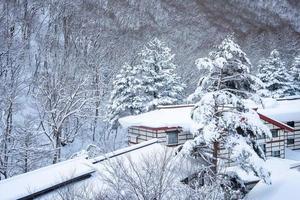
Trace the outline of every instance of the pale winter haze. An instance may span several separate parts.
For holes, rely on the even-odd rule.
[[[269,167],[270,163],[284,163],[285,168],[293,162],[285,160],[286,155],[291,155],[297,147],[297,128],[300,117],[297,108],[300,90],[300,2],[296,0],[247,0],[243,1],[231,0],[112,0],[1,0],[0,8],[0,185],[11,178],[34,170],[34,176],[39,177],[39,172],[56,171],[62,166],[72,165],[72,159],[83,159],[93,170],[80,169],[79,177],[99,173],[93,159],[103,156],[103,160],[119,156],[119,151],[135,155],[133,144],[142,145],[137,149],[143,149],[142,141],[149,149],[149,140],[157,139],[155,146],[169,146],[172,150],[172,155],[154,160],[144,158],[137,161],[137,166],[117,162],[120,171],[109,165],[109,193],[91,195],[95,199],[109,199],[110,195],[117,199],[163,199],[174,198],[179,193],[178,199],[242,199],[250,191],[246,182],[235,173],[227,173],[227,168],[232,164],[245,173],[252,174],[263,187],[277,181],[272,174],[272,170],[276,174],[278,170]],[[171,184],[174,176],[174,167],[178,162],[198,167],[194,171]],[[134,194],[134,184],[141,185],[140,191]],[[229,158],[218,155],[222,149]],[[259,190],[255,188],[253,195],[259,195]],[[283,160],[268,160],[275,156]],[[69,167],[62,167],[64,175]],[[143,184],[136,182],[139,176]],[[148,188],[154,188],[153,193]]]

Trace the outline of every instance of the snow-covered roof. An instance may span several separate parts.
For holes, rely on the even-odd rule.
[[[136,160],[136,163],[142,157],[151,153],[152,154],[161,151],[166,148],[159,144],[157,138],[152,140],[135,145],[117,150],[95,158],[88,160],[84,158],[75,158],[45,167],[0,181],[0,200],[13,199],[17,199],[27,197],[33,195],[51,192],[51,191],[62,187],[71,182],[81,181],[83,176],[88,175],[86,178],[91,181],[96,180],[96,185],[100,185],[97,175],[97,170],[113,159],[119,159],[130,156]],[[92,176],[90,180],[89,176]],[[49,199],[52,199],[50,195]]]
[[[173,181],[177,181],[177,183],[182,184],[177,180],[181,180],[197,170],[199,167],[199,162],[195,163],[195,161],[184,157],[175,156],[175,149],[171,148],[161,145],[157,139],[154,139],[149,141],[143,142],[139,144],[117,150],[113,152],[91,159],[91,162],[94,163],[91,167],[96,170],[89,179],[86,179],[82,181],[72,184],[73,189],[80,191],[82,188],[90,194],[94,195],[101,192],[105,191],[109,185],[106,179],[111,176],[112,166],[113,168],[115,163],[122,162],[122,166],[127,166],[130,164],[127,162],[132,162],[135,167],[143,166],[145,159],[152,160],[157,158],[161,156],[163,157],[166,153],[172,157],[172,162],[177,163],[171,166],[176,166],[177,170],[168,171],[173,174],[172,177],[174,177]],[[48,200],[56,199],[57,195],[59,194],[55,191],[42,196],[43,200]]]
[[[112,152],[108,153],[104,155],[99,156],[89,160],[94,164],[99,163],[108,159],[108,158],[111,159],[115,157],[120,157],[129,154],[133,152],[135,153],[140,152],[147,152],[147,149],[151,148],[153,151],[153,148],[161,148],[162,146],[158,144],[160,140],[156,139],[152,139],[152,140],[145,141],[141,143],[124,148],[116,150]],[[150,146],[152,147],[149,147]]]
[[[287,148],[285,150],[286,159],[276,158],[269,158],[265,163],[265,168],[272,173],[270,177],[271,181],[270,185],[266,184],[262,181],[258,182],[250,192],[246,195],[245,200],[270,200],[293,199],[298,199],[298,193],[300,182],[300,170],[296,170],[300,168],[300,150],[291,150]],[[247,182],[257,181],[259,179],[252,173],[247,173],[237,166],[233,166],[226,169],[228,173],[229,172],[234,172],[243,180]]]
[[[170,107],[162,108],[152,111],[138,115],[124,117],[119,119],[119,122],[123,128],[127,128],[133,126],[143,126],[155,128],[166,127],[181,127],[188,132],[191,128],[197,126],[191,118],[191,113],[193,106],[187,106],[189,105],[182,107]]]
[[[177,105],[179,106],[174,105],[174,106],[161,107],[156,110],[136,115],[124,117],[119,119],[119,122],[123,128],[126,128],[134,126],[138,126],[154,128],[158,128],[165,127],[163,128],[179,127],[183,128],[183,130],[192,132],[200,127],[191,119],[191,112],[193,108],[193,105]],[[288,131],[293,131],[293,128],[288,126],[285,124],[277,120],[270,117],[266,110],[260,109],[259,108],[258,112],[261,119],[266,121],[280,128],[284,129]],[[278,103],[269,100],[267,103],[273,106]],[[255,108],[255,104],[251,107]],[[272,110],[273,108],[267,108]],[[299,108],[300,111],[300,104]],[[300,99],[299,102],[300,103]]]
[[[187,157],[179,156],[175,156],[175,149],[166,147],[166,146],[160,144],[158,139],[154,139],[142,143],[121,149],[115,151],[95,158],[91,160],[93,164],[92,168],[96,170],[89,179],[86,179],[80,182],[77,182],[71,185],[80,191],[80,189],[84,188],[91,194],[97,194],[97,192],[102,192],[106,190],[109,185],[107,179],[112,175],[113,169],[115,163],[121,162],[122,166],[128,166],[130,161],[137,169],[139,166],[143,167],[144,161],[151,160],[151,161],[157,158],[164,157],[166,154],[171,156],[172,167],[173,165],[177,169],[168,171],[174,179],[171,180],[180,184],[182,183],[179,181],[185,178],[198,170],[200,163],[194,160]],[[48,200],[56,199],[57,193],[53,192],[54,193],[49,193],[43,197],[44,200]]]
[[[283,99],[277,100],[277,101],[273,106],[262,109],[263,108],[258,109],[258,112],[265,115],[282,122],[295,121],[300,121],[300,99],[298,98],[292,98],[290,99]]]
[[[26,173],[19,175],[0,181],[0,195],[1,199],[18,199],[26,197],[29,195],[37,193],[52,187],[59,184],[62,184],[72,179],[86,175],[96,171],[90,167],[89,168],[90,162],[83,158],[76,158],[45,167]]]
[[[177,163],[174,165],[181,169],[180,172],[177,177],[179,179],[186,178],[187,174],[186,173],[186,169],[189,173],[194,170],[199,169],[199,161],[194,160],[179,153],[176,157],[175,154],[176,148],[172,148],[166,147],[167,146],[161,144],[158,139],[151,139],[153,140],[146,141],[136,145],[124,149],[126,153],[128,148],[129,149],[133,147],[134,147],[136,151],[132,151],[121,156],[115,157],[113,158],[120,159],[124,159],[130,158],[130,160],[136,162],[134,163],[138,163],[142,161],[146,158],[153,158],[153,156],[158,156],[156,155],[167,153],[172,158],[170,162]],[[106,163],[102,162],[97,166],[104,165]],[[112,158],[108,160],[106,160],[110,162],[114,159]],[[152,145],[148,145],[146,144],[151,144]]]
[[[300,172],[296,169],[290,168],[294,165],[299,162],[291,160],[276,158],[272,158],[266,161],[266,167],[271,173],[271,180],[272,184],[268,185],[260,181],[247,195],[245,199],[248,200],[272,200],[293,199],[299,199],[299,192],[298,194],[300,183]]]

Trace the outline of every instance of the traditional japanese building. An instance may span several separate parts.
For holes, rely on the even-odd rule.
[[[285,146],[293,150],[297,150],[300,149],[300,97],[286,97],[288,98],[277,99],[277,100],[274,105],[267,108],[262,109],[258,109],[258,112],[264,115],[281,122],[289,126],[290,127],[294,128],[294,131],[287,134],[286,133],[285,142]]]
[[[180,145],[193,138],[190,129],[197,126],[190,117],[193,105],[175,105],[173,106],[164,106],[160,107],[156,110],[134,116],[130,116],[122,118],[119,121],[122,126],[128,129],[129,144],[137,144],[155,138],[159,139],[159,141],[167,146],[172,147]],[[290,145],[287,140],[291,137],[295,138],[293,133],[294,129],[290,124],[286,124],[264,114],[258,111],[259,118],[270,128],[272,135],[272,139],[262,138],[256,138],[264,151],[267,157],[276,157],[285,158],[285,147]],[[230,155],[224,148],[220,147],[218,154],[222,158],[228,157],[228,161]]]

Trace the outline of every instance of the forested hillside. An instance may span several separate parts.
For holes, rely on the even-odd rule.
[[[195,67],[195,60],[206,55],[229,34],[233,35],[237,42],[247,54],[255,70],[262,58],[268,57],[272,49],[277,49],[286,63],[284,67],[289,69],[300,49],[300,3],[296,0],[249,0],[243,1],[231,0],[227,1],[219,0],[112,0],[1,0],[0,5],[0,107],[1,114],[0,129],[0,179],[24,172],[68,158],[74,153],[90,144],[95,144],[94,150],[100,152],[121,144],[113,144],[114,138],[107,130],[108,124],[105,120],[113,80],[123,64],[135,62],[137,53],[150,41],[155,37],[164,42],[175,54],[174,62],[177,66],[177,73],[186,85],[184,95],[188,96],[196,88],[200,73]]]

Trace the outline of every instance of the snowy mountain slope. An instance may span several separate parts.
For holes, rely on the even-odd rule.
[[[219,0],[215,1],[203,0],[176,1],[168,0],[151,1],[147,0],[119,1],[112,1],[102,0],[99,8],[101,9],[100,16],[106,23],[103,22],[101,29],[108,40],[104,43],[111,45],[109,41],[113,41],[112,49],[118,51],[113,54],[114,58],[109,57],[109,62],[120,64],[128,60],[134,51],[138,49],[147,41],[155,36],[167,42],[174,51],[177,61],[181,67],[179,70],[187,83],[191,82],[195,82],[195,75],[191,71],[194,67],[194,60],[203,55],[221,41],[226,35],[234,32],[238,42],[254,63],[262,56],[267,56],[272,49],[277,48],[285,55],[290,56],[294,55],[296,50],[300,49],[300,26],[298,13],[300,9],[299,3],[293,0],[287,1],[288,0],[273,1],[269,0],[263,1],[238,1],[234,0],[226,1]]]

